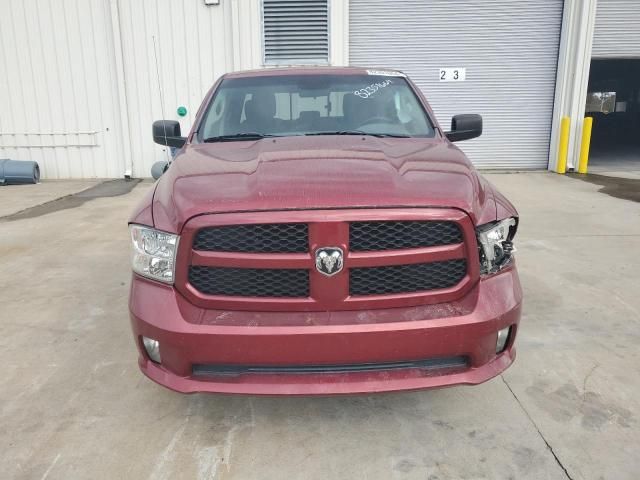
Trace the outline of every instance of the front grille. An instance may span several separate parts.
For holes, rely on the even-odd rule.
[[[308,227],[306,223],[279,223],[275,224],[253,224],[202,228],[197,232],[193,245],[193,250],[208,251],[256,253],[304,253],[308,251]]]
[[[468,266],[476,260],[474,227],[471,220],[457,209],[413,209],[407,219],[407,209],[334,210],[329,214],[325,211],[278,211],[236,213],[232,225],[213,224],[217,217],[199,216],[188,222],[183,232],[180,257],[188,261],[179,263],[177,286],[186,297],[200,307],[252,311],[335,311],[413,306],[444,301],[443,294],[453,299],[466,293],[472,282],[463,282],[467,275],[476,276],[476,270]],[[317,271],[316,251],[323,247],[340,247],[344,254],[342,271],[329,279]]]
[[[462,233],[457,223],[448,221],[370,221],[368,222],[354,222],[350,224],[350,232],[349,247],[351,251],[376,251],[417,248],[460,243],[463,241]]]
[[[307,269],[261,269],[190,266],[189,271],[189,283],[200,292],[209,295],[237,296],[250,297],[309,297],[309,274]]]
[[[464,277],[466,273],[466,260],[462,259],[444,261],[419,264],[355,268],[350,270],[350,295],[357,296],[416,292],[447,288],[457,285]]]
[[[449,357],[410,361],[375,363],[330,365],[288,365],[284,366],[270,365],[233,365],[199,364],[193,365],[192,371],[195,376],[235,376],[245,374],[310,374],[327,373],[332,374],[369,372],[411,369],[419,369],[431,371],[435,370],[462,369],[468,367],[468,358],[464,356]]]

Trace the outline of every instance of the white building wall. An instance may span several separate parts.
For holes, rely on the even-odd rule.
[[[219,76],[228,71],[260,67],[261,57],[259,0],[221,0],[220,5],[205,5],[203,0],[182,1],[164,0],[120,1],[119,6],[126,97],[131,144],[133,175],[137,177],[149,177],[152,163],[167,157],[164,148],[153,143],[151,134],[152,122],[162,118],[180,121],[183,135],[189,131],[203,97]],[[176,110],[180,106],[186,107],[188,112],[185,117],[179,117]]]
[[[178,1],[174,0],[158,0],[130,1],[120,0],[120,19],[133,168],[133,176],[148,177],[153,163],[167,158],[165,148],[152,143],[151,126],[153,121],[163,118],[180,121],[183,135],[190,130],[196,113],[207,91],[219,77],[226,72],[264,67],[263,54],[261,12],[262,0],[220,0],[220,5],[206,6],[203,0]],[[348,65],[347,18],[348,2],[343,0],[330,0],[330,29],[331,39],[330,60],[333,65]],[[186,106],[188,113],[183,119],[177,115],[178,106]],[[156,71],[156,54],[159,74]]]
[[[401,70],[409,75],[426,96],[441,126],[447,130],[454,115],[468,113],[482,114],[485,129],[479,138],[461,143],[460,147],[477,167],[487,169],[538,169],[547,167],[557,59],[564,0],[530,0],[521,3],[510,0],[458,0],[454,9],[448,0],[403,0],[390,9],[388,0],[350,0],[350,61],[355,66],[384,66]],[[439,72],[442,67],[466,69],[466,80],[457,82],[441,81]]]
[[[636,0],[598,0],[593,41],[592,58],[640,58],[640,2]]]
[[[564,5],[562,33],[558,60],[552,129],[549,156],[549,170],[557,170],[561,119],[566,116],[570,118],[569,139],[567,158],[567,170],[577,168],[579,158],[588,82],[597,0],[565,0]]]
[[[52,2],[33,0],[3,0],[0,25],[0,158],[38,161],[44,178],[120,178],[126,174],[148,178],[152,163],[167,157],[164,149],[152,142],[151,127],[153,121],[162,118],[179,120],[184,133],[188,132],[203,97],[219,76],[226,72],[263,67],[261,12],[261,0],[220,0],[218,5],[205,5],[204,0],[59,0]],[[331,64],[342,65],[348,64],[347,23],[348,1],[330,0]],[[186,106],[188,113],[183,119],[177,115],[178,106]]]
[[[57,0],[53,2],[34,0],[1,0],[0,31],[0,158],[38,161],[44,178],[119,178],[126,174],[148,178],[151,165],[167,154],[151,140],[151,122],[164,116],[169,119],[179,119],[185,133],[189,130],[198,107],[207,90],[221,74],[228,71],[263,67],[261,28],[261,0],[220,0],[218,5],[206,6],[204,0]],[[565,13],[550,153],[550,169],[555,166],[559,117],[569,114],[573,120],[581,118],[579,106],[588,72],[584,58],[573,65],[571,53],[590,47],[593,20],[577,18],[568,22]],[[349,65],[349,0],[330,0],[330,60],[333,65]],[[573,165],[581,124],[573,121],[569,166]],[[565,0],[565,11],[579,11],[583,0]],[[566,41],[576,29],[582,41],[572,45]],[[186,117],[178,118],[176,110],[181,104],[189,110]],[[622,0],[599,0],[602,8]],[[595,0],[585,0],[590,12],[592,17]],[[573,83],[576,70],[582,73]]]
[[[332,66],[349,66],[349,0],[329,0],[329,26],[330,48],[330,61]]]
[[[120,129],[118,99],[115,78],[112,31],[108,0],[69,0],[52,2],[35,0],[2,0],[0,19],[0,158],[38,161],[44,178],[119,177],[124,172],[122,134]]]

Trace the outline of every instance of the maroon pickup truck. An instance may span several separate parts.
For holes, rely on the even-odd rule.
[[[142,371],[153,380],[175,391],[256,394],[335,394],[392,391],[481,383],[499,374],[515,360],[514,342],[521,313],[522,293],[512,253],[518,217],[513,205],[482,177],[453,142],[475,137],[483,132],[480,115],[455,115],[450,131],[443,132],[421,91],[401,72],[381,69],[308,67],[225,74],[207,94],[188,136],[182,137],[176,121],[155,121],[152,132],[156,143],[179,149],[173,162],[137,208],[129,223],[133,248],[130,317]]]

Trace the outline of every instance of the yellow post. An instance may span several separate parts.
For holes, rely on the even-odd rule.
[[[568,153],[569,135],[570,123],[570,119],[567,115],[561,118],[559,145],[557,165],[556,172],[560,174],[566,173],[566,169]]]
[[[592,130],[593,118],[591,117],[585,117],[584,122],[582,136],[580,156],[578,169],[578,173],[583,174],[587,174],[587,168],[589,155],[590,143],[590,139]]]

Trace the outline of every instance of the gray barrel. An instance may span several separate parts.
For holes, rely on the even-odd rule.
[[[38,163],[33,161],[19,161],[7,159],[0,159],[0,185],[31,184],[38,183],[40,178],[40,171]]]

